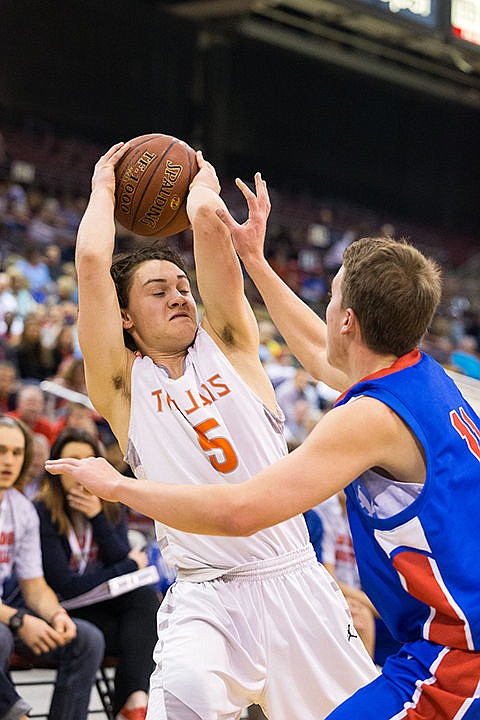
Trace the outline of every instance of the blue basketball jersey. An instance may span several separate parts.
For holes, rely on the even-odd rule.
[[[402,357],[390,367],[362,380],[351,388],[338,400],[337,405],[344,404],[360,396],[370,396],[388,405],[400,416],[416,437],[423,449],[426,463],[425,485],[395,482],[369,470],[346,488],[348,513],[362,585],[395,638],[402,642],[421,639],[463,650],[480,650],[480,420],[454,383],[434,359],[417,350]]]

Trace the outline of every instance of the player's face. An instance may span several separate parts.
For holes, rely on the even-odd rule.
[[[60,456],[62,458],[67,458],[83,459],[94,456],[93,450],[89,443],[74,441],[66,443],[62,449]],[[78,481],[67,474],[63,474],[61,477],[61,482],[64,490],[67,494],[72,487],[80,487]]]
[[[181,269],[171,262],[163,260],[151,260],[141,264],[136,272],[130,289],[128,306],[124,319],[124,327],[129,330],[141,349],[151,349],[163,352],[176,352],[186,349],[193,341],[197,328],[196,306],[191,291],[188,279]]]
[[[16,427],[10,427],[0,426],[0,498],[3,493],[3,491],[13,486],[20,474],[23,465],[25,454],[25,439],[21,430]]]
[[[344,320],[344,313],[342,309],[342,302],[341,285],[343,274],[343,266],[333,279],[331,287],[330,299],[326,311],[327,335],[327,341],[326,346],[328,362],[334,367],[339,367],[340,353],[341,346],[340,341],[341,337],[340,333]]]

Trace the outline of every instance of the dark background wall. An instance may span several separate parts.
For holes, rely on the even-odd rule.
[[[249,176],[257,169],[278,186],[309,190],[323,196],[333,196],[431,224],[468,233],[480,233],[480,111],[373,79],[322,62],[244,37],[205,33],[205,28],[166,13],[156,3],[143,1],[107,1],[0,0],[0,110],[5,117],[20,119],[26,114],[53,123],[59,130],[79,132],[106,144],[147,132],[169,132],[203,148],[222,174]]]

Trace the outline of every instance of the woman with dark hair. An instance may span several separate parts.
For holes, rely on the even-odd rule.
[[[62,600],[70,599],[89,591],[103,582],[147,566],[147,557],[144,550],[130,548],[123,506],[105,501],[85,491],[68,475],[54,476],[46,473],[36,503],[40,521],[43,561],[47,580]],[[73,616],[89,620],[104,632],[107,655],[117,656],[119,660],[116,672],[113,710],[120,720],[143,720],[146,712],[149,677],[153,668],[152,656],[156,638],[156,613],[159,604],[158,597],[151,586],[139,588],[113,598],[70,610]],[[75,457],[79,459],[104,456],[103,448],[97,439],[85,430],[74,428],[67,428],[59,434],[51,449],[50,458]]]
[[[103,658],[104,643],[101,632],[91,624],[82,620],[73,621],[59,603],[55,594],[45,581],[42,568],[38,517],[32,504],[19,490],[28,470],[32,455],[32,439],[28,428],[16,418],[0,415],[0,719],[26,720],[26,712],[31,708],[17,693],[7,674],[12,652],[27,656],[38,655],[41,661],[51,661],[57,665],[57,676],[48,716],[49,720],[86,720],[91,689],[98,668]],[[15,575],[25,603],[25,607],[13,606],[11,598],[2,596],[7,581],[12,582]]]

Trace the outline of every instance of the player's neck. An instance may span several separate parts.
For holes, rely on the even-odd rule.
[[[380,354],[373,352],[364,347],[363,351],[357,352],[354,357],[351,357],[347,373],[351,380],[351,385],[382,370],[389,368],[399,358],[395,355],[391,354]]]
[[[153,352],[149,353],[149,356],[155,364],[164,368],[171,379],[177,379],[184,374],[185,366],[186,351],[184,350],[177,353],[167,353]]]

